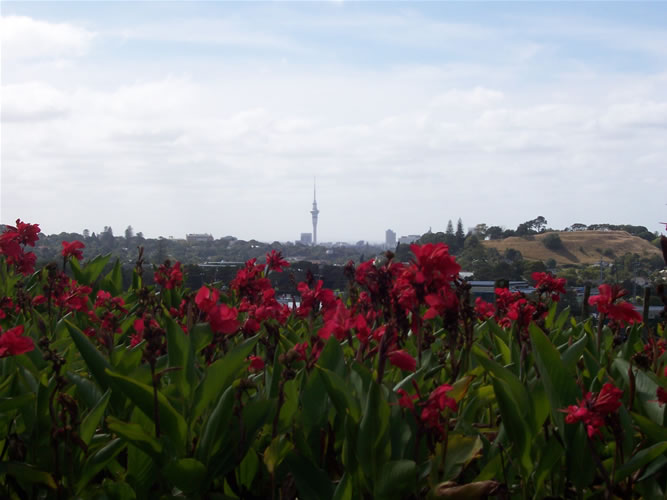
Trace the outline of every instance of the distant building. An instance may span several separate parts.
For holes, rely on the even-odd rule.
[[[392,249],[396,247],[396,233],[392,230],[391,229],[387,229],[385,233],[385,247],[389,249]]]
[[[187,241],[192,243],[197,242],[209,242],[214,240],[213,236],[211,234],[205,233],[194,233],[192,234],[186,234],[186,239]]]
[[[401,236],[399,239],[399,243],[402,244],[409,244],[413,243],[418,240],[421,236],[419,235],[409,235],[405,236]]]
[[[301,233],[299,242],[302,244],[307,245],[311,245],[313,241],[312,234],[313,233]]]

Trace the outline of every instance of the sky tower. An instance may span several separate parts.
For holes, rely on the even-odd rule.
[[[312,217],[313,231],[313,245],[317,245],[317,229],[318,217],[319,211],[317,207],[316,196],[316,191],[315,178],[314,180],[314,198],[311,213]]]

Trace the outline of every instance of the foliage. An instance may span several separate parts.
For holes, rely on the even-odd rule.
[[[304,499],[479,498],[488,495],[510,498],[580,497],[661,498],[667,481],[667,437],[664,405],[667,386],[665,324],[647,333],[625,303],[620,287],[606,287],[590,303],[598,308],[598,321],[576,322],[567,311],[556,314],[556,303],[564,292],[564,282],[545,273],[533,273],[537,293],[533,297],[497,288],[495,304],[471,303],[468,285],[458,277],[460,267],[444,244],[413,245],[409,263],[397,262],[389,252],[384,258],[346,266],[347,291],[339,297],[311,275],[300,284],[292,308],[278,302],[269,276],[281,273],[286,264],[279,252],[268,253],[265,264],[250,259],[225,291],[209,285],[192,292],[183,285],[187,278],[178,263],[166,263],[150,273],[139,255],[129,287],[123,288],[119,262],[106,272],[108,255],[79,262],[78,245],[63,246],[63,259],[35,271],[28,247],[36,241],[38,226],[17,223],[0,237],[0,496],[7,498],[300,498]],[[154,274],[155,285],[146,285],[147,274]]]
[[[557,233],[548,233],[542,241],[545,247],[551,250],[559,250],[563,248],[562,241]]]

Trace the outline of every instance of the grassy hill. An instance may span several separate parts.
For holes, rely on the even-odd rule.
[[[660,250],[645,240],[623,231],[579,231],[575,232],[556,232],[562,241],[563,248],[554,251],[545,247],[543,241],[548,233],[541,234],[525,237],[510,237],[502,240],[484,241],[484,245],[489,248],[495,248],[501,253],[510,248],[520,251],[525,259],[545,261],[552,258],[560,265],[565,264],[591,264],[603,260],[608,261],[628,253],[636,253],[643,257],[649,257],[653,255],[661,255]]]

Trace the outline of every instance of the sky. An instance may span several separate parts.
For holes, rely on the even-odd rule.
[[[271,242],[293,240],[311,229],[313,178],[317,178],[318,241],[383,241],[386,228],[403,235],[445,230],[448,220],[462,219],[465,228],[481,223],[512,228],[541,214],[554,229],[580,223],[637,224],[662,232],[667,216],[667,3],[465,2],[6,2],[1,2],[1,112],[0,223],[13,223],[16,219],[39,224],[45,233],[100,231],[108,225],[120,236],[128,225],[150,237],[205,233]]]

